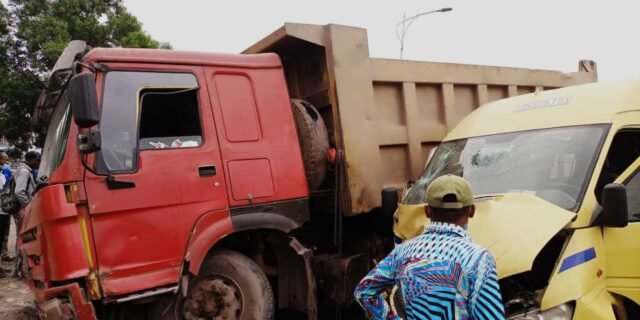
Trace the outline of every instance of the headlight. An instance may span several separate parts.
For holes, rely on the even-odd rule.
[[[509,317],[508,320],[568,320],[572,319],[574,311],[574,303],[568,303],[543,311],[538,310],[540,309],[533,309],[529,311],[516,315]]]

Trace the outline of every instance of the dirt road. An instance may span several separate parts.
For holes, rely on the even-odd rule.
[[[0,279],[0,319],[5,320],[28,320],[37,319],[35,308],[34,309],[33,297],[27,286],[17,279],[9,276]],[[12,229],[9,239],[9,248],[14,248],[15,233],[15,229],[12,223]],[[5,269],[9,269],[13,270],[13,262],[3,262],[2,265]]]

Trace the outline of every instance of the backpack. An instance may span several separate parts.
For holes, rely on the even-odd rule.
[[[19,211],[21,207],[15,195],[15,189],[16,185],[15,178],[15,174],[6,183],[4,187],[0,192],[0,197],[1,211],[11,215],[16,215]]]

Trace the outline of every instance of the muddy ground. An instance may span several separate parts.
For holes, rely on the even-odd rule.
[[[8,276],[0,279],[0,319],[5,320],[28,320],[37,319],[36,311],[34,307],[33,297],[27,286],[19,280],[9,275]],[[15,227],[12,222],[12,227],[10,236],[9,244],[10,252],[14,248],[15,232]],[[13,262],[3,261],[1,266],[7,269],[13,270],[14,267]],[[14,255],[12,251],[10,255]]]

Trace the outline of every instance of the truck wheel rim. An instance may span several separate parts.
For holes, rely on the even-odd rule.
[[[216,320],[238,320],[242,319],[244,302],[244,298],[238,284],[230,278],[223,275],[213,275],[203,280],[199,281],[189,292],[183,304],[183,318],[187,320],[211,319]]]

